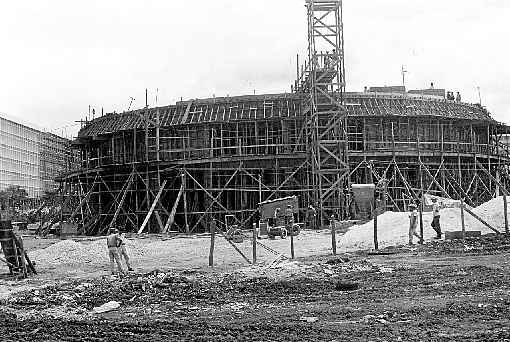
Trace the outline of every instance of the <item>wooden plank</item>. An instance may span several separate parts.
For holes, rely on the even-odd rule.
[[[105,186],[108,192],[113,198],[114,202],[123,212],[126,216],[126,218],[130,221],[134,228],[136,225],[130,217],[129,215],[123,207],[119,205],[118,199],[118,195],[120,195],[120,193],[116,196],[114,196],[114,193],[108,185],[100,175],[99,176],[99,177],[101,181]],[[110,207],[108,211],[112,208]]]
[[[499,186],[501,191],[503,192],[505,196],[510,196],[510,193],[495,177],[491,174],[487,170],[480,162],[476,161],[476,163],[489,177],[489,178]]]
[[[170,228],[174,222],[174,220],[178,204],[182,195],[184,191],[184,182],[182,182],[181,185],[178,195],[175,201],[169,216],[163,230],[163,233],[167,233]]]
[[[154,213],[155,216],[159,226],[160,230],[160,232],[163,232],[164,226],[161,218],[159,214],[159,211],[155,210]]]
[[[490,225],[485,221],[477,215],[474,213],[469,209],[465,207],[463,209],[472,216],[483,224],[487,227],[495,232],[495,233],[500,234],[500,232],[496,229]]]
[[[131,173],[129,178],[127,184],[120,201],[117,206],[117,208],[114,214],[114,216],[109,226],[111,227],[114,225],[119,214],[122,206],[123,206],[126,196],[130,187],[131,186],[134,175],[135,174]]]
[[[165,178],[152,204],[150,209],[141,226],[138,232],[138,234],[141,234],[145,228],[157,204],[158,203],[164,188],[165,188],[167,181]]]

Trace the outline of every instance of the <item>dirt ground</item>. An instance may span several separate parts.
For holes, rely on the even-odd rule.
[[[141,341],[351,341],[510,341],[510,236],[487,236],[465,241],[431,243],[410,249],[405,247],[386,249],[379,254],[359,253],[354,255],[301,257],[294,261],[231,269],[183,268],[170,270],[163,267],[151,272],[140,271],[125,277],[80,277],[57,281],[40,280],[42,286],[13,294],[3,300],[0,310],[0,336],[7,341]],[[94,314],[92,309],[110,301],[118,301],[120,308],[106,313]]]

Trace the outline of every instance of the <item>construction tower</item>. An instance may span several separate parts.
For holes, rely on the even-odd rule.
[[[319,209],[321,225],[325,223],[329,215],[336,214],[340,219],[347,215],[349,179],[347,131],[347,113],[344,107],[345,75],[342,12],[342,0],[307,0],[308,24],[308,59],[297,80],[295,86],[296,91],[304,94],[307,98],[304,105],[304,109],[307,119],[306,126],[308,143],[310,147],[309,156],[309,164],[314,205]]]

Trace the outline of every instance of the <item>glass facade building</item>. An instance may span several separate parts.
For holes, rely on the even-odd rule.
[[[47,191],[55,190],[58,186],[54,178],[72,169],[73,160],[70,150],[70,144],[69,140],[47,132],[43,132],[0,116],[0,190],[4,190],[11,185],[16,185],[25,189],[31,198],[37,198]]]

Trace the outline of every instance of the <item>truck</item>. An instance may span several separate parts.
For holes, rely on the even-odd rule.
[[[290,234],[296,236],[300,234],[301,227],[298,223],[294,223],[290,232],[285,220],[285,211],[290,204],[294,215],[298,213],[298,199],[295,195],[290,197],[280,198],[259,203],[259,210],[260,216],[259,220],[260,230],[260,234],[264,235],[267,231],[267,235],[270,239],[274,239],[277,235],[283,239],[285,238]]]

